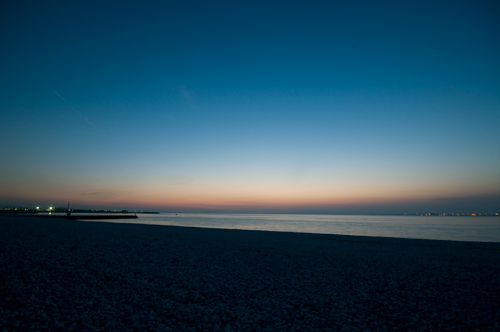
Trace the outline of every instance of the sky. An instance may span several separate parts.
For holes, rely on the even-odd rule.
[[[171,1],[149,2],[115,1],[3,2],[0,6],[0,206],[71,206],[77,208],[141,209],[170,212],[352,213],[500,212],[500,5],[494,1]]]

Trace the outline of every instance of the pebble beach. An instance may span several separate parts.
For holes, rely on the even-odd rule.
[[[500,331],[500,243],[447,241],[221,229],[97,222],[16,216],[0,216],[0,331],[378,331]]]

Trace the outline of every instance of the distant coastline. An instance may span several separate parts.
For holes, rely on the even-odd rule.
[[[117,213],[124,214],[159,214],[159,212],[153,211],[140,211],[140,212],[124,210],[108,210],[80,209],[70,209],[54,208],[44,209],[28,208],[20,207],[18,208],[0,208],[0,214],[34,214],[68,213],[88,213],[113,214]]]
[[[106,214],[110,213],[135,214],[161,214],[157,211],[137,211],[104,209],[70,209],[58,207],[51,207],[43,209],[31,207],[32,208],[22,207],[0,207],[0,214],[4,214],[49,213],[97,213]],[[424,213],[361,213],[358,214],[354,213],[279,213],[270,213],[268,212],[264,214],[303,214],[307,215],[311,214],[326,215],[356,215],[379,216],[427,216],[460,217],[462,216],[467,217],[496,217],[500,216],[500,213],[496,212],[482,213],[473,212],[465,213],[455,213],[451,212],[445,213],[430,212]],[[226,212],[215,212],[213,213],[248,214],[254,214],[247,212],[240,212],[228,211]],[[183,212],[186,213],[208,213],[206,212]],[[255,212],[255,214],[262,214],[259,212]]]

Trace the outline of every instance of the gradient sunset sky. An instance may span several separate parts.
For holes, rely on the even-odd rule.
[[[14,2],[0,4],[1,47],[0,52],[0,206],[63,206],[105,208],[174,211],[344,213],[500,212],[500,4],[495,1],[172,1],[150,2],[107,1]]]

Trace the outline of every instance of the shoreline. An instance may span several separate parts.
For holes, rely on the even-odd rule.
[[[337,241],[376,243],[389,243],[393,244],[398,243],[406,245],[410,243],[417,245],[422,245],[427,241],[429,245],[438,246],[440,242],[451,244],[460,244],[469,245],[478,244],[479,246],[498,245],[498,250],[500,250],[500,241],[481,241],[459,240],[438,239],[412,238],[384,236],[375,236],[361,235],[301,232],[274,230],[266,230],[235,228],[228,228],[205,226],[177,225],[138,223],[128,219],[139,219],[139,217],[133,216],[85,216],[71,215],[69,218],[65,215],[54,215],[56,216],[46,215],[39,216],[33,215],[24,215],[20,214],[15,216],[7,215],[0,215],[0,221],[4,218],[13,218],[54,219],[63,219],[79,222],[105,223],[123,225],[133,225],[155,227],[174,227],[193,229],[204,229],[228,231],[259,232],[265,232],[283,234],[300,234],[314,236],[331,237]],[[121,218],[124,222],[119,222]],[[434,245],[430,242],[436,242]]]
[[[330,240],[344,242],[383,244],[406,245],[428,246],[441,247],[467,247],[477,245],[484,248],[482,249],[500,250],[500,242],[488,241],[473,241],[457,240],[435,239],[412,238],[396,237],[341,234],[319,233],[297,232],[291,231],[269,230],[246,229],[240,228],[228,228],[204,226],[171,225],[163,224],[156,224],[136,223],[133,221],[127,221],[121,222],[116,218],[111,218],[116,220],[111,221],[101,220],[88,220],[88,222],[98,222],[122,225],[136,225],[154,227],[160,227],[183,228],[195,230],[202,229],[217,231],[225,231],[246,232],[259,234],[264,233],[276,234],[278,236],[293,236],[302,235],[308,237],[326,240]],[[76,219],[76,221],[87,222],[85,219]],[[492,248],[486,248],[491,244]]]
[[[458,331],[499,329],[500,301],[497,296],[500,285],[500,243],[410,239],[343,235],[206,228],[109,222],[92,222],[16,217],[0,217],[0,263],[7,278],[0,278],[0,328],[19,330],[65,330],[69,328],[95,330],[226,331],[284,331],[303,330],[338,331],[357,328],[362,330],[381,331],[390,328],[417,330],[453,329]]]

